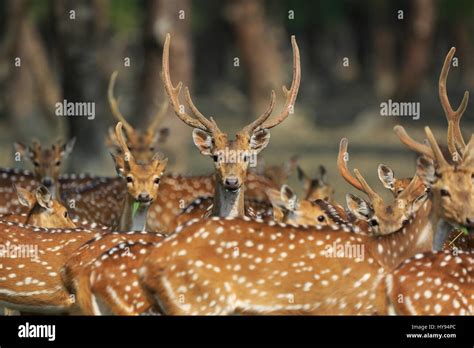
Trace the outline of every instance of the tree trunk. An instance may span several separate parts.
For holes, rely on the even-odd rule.
[[[283,69],[284,65],[283,60],[278,47],[279,38],[275,28],[268,23],[265,17],[264,0],[233,0],[228,3],[226,11],[227,17],[234,29],[237,39],[237,43],[242,56],[241,60],[247,73],[252,115],[250,119],[254,118],[267,108],[269,101],[271,89],[275,89],[279,97],[284,78]],[[287,37],[286,44],[288,45],[290,41]],[[280,97],[279,102],[283,102]]]
[[[161,59],[163,46],[166,34],[171,33],[170,64],[172,81],[175,85],[180,81],[189,87],[192,81],[193,69],[193,57],[190,33],[191,17],[190,12],[191,8],[189,0],[161,0],[153,1],[149,0],[145,2],[144,50],[145,60],[142,82],[141,93],[142,99],[141,104],[142,114],[147,115],[149,122],[156,113],[160,103],[169,100],[163,88],[161,73]],[[164,151],[169,158],[172,170],[183,171],[186,166],[187,152],[186,150],[191,138],[189,127],[176,117],[171,107],[161,126],[170,128],[171,134],[163,148]],[[183,92],[180,99],[184,102]],[[185,17],[180,19],[180,15]]]
[[[97,56],[104,45],[103,23],[100,18],[104,18],[103,12],[95,10],[97,6],[97,1],[91,0],[78,1],[68,0],[54,0],[53,5],[54,19],[56,40],[61,71],[63,92],[63,98],[69,102],[88,103],[95,103],[96,117],[90,121],[86,116],[67,117],[71,137],[77,137],[76,147],[72,159],[72,166],[74,170],[88,170],[100,168],[101,164],[98,155],[91,159],[90,154],[100,152],[105,153],[105,146],[104,142],[105,126],[104,117],[100,117],[100,110],[104,110],[104,102],[106,101],[107,77],[100,75]],[[88,167],[84,168],[84,163],[87,163]]]

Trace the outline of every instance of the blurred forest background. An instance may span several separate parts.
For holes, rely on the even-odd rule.
[[[343,136],[349,139],[350,167],[359,167],[370,181],[375,182],[377,164],[383,162],[391,166],[401,176],[414,174],[413,154],[401,145],[391,129],[397,122],[407,126],[418,139],[423,139],[423,125],[431,125],[441,142],[445,142],[446,121],[438,98],[438,77],[445,56],[451,46],[456,46],[460,66],[452,69],[448,81],[448,92],[452,103],[456,109],[464,91],[474,89],[474,2],[469,0],[210,0],[5,0],[0,2],[0,166],[15,166],[12,143],[19,140],[29,143],[34,136],[47,145],[60,138],[78,137],[68,170],[113,175],[112,161],[104,144],[106,130],[115,123],[107,102],[107,85],[112,71],[119,70],[115,93],[119,97],[122,112],[134,127],[146,127],[165,98],[160,77],[162,48],[166,33],[171,32],[171,76],[175,84],[180,80],[191,87],[195,102],[203,113],[214,116],[220,128],[232,134],[261,113],[268,103],[271,89],[280,92],[283,84],[290,84],[292,67],[290,35],[295,34],[301,51],[302,80],[294,115],[272,131],[270,145],[262,154],[266,164],[278,164],[297,154],[300,164],[311,175],[320,163],[326,165],[339,194],[349,190],[348,184],[340,187],[341,180],[335,165],[339,141]],[[162,125],[171,128],[171,134],[163,151],[170,159],[169,171],[195,174],[212,171],[211,161],[199,154],[191,142],[191,128],[183,125],[170,109]],[[381,117],[380,103],[389,100],[421,103],[421,118],[416,121],[406,117]],[[64,100],[75,102],[95,102],[96,116],[93,121],[83,117],[59,117],[55,115],[55,104]],[[462,122],[464,131],[470,130],[471,105]],[[21,57],[21,66],[14,66],[17,57]],[[283,101],[281,93],[277,93],[280,108]]]

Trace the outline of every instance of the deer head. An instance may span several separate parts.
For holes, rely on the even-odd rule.
[[[54,199],[48,189],[44,186],[38,187],[33,193],[23,188],[14,185],[14,189],[16,190],[20,204],[30,208],[25,223],[36,226],[47,228],[74,228],[76,227],[70,218],[67,209],[58,201]]]
[[[34,173],[38,180],[52,192],[54,198],[57,196],[54,186],[58,179],[60,172],[60,168],[62,163],[71,153],[75,143],[75,138],[72,138],[68,143],[64,143],[60,140],[55,143],[49,148],[42,148],[41,144],[35,139],[30,146],[25,145],[17,141],[14,145],[16,151],[30,160],[34,166]]]
[[[163,56],[163,77],[165,89],[169,97],[170,102],[178,118],[193,128],[193,140],[201,154],[211,157],[214,163],[217,183],[226,190],[234,192],[239,191],[246,179],[248,166],[251,160],[267,146],[270,136],[269,129],[275,127],[286,119],[292,110],[297,96],[301,77],[299,51],[295,38],[291,38],[293,49],[293,81],[290,89],[282,88],[286,99],[283,111],[272,121],[268,120],[274,107],[275,101],[275,94],[272,90],[270,104],[266,111],[254,121],[242,129],[235,135],[235,139],[230,139],[228,135],[222,132],[212,117],[206,118],[196,107],[192,101],[188,87],[185,88],[185,96],[187,104],[193,116],[188,115],[185,111],[179,100],[182,85],[180,81],[175,88],[170,78],[169,63],[170,34],[168,34],[164,45]]]
[[[160,154],[156,153],[151,160],[145,164],[137,162],[135,158],[131,153],[126,143],[122,133],[122,124],[120,121],[116,126],[115,131],[115,135],[121,150],[121,155],[112,154],[118,175],[126,180],[127,184],[127,190],[130,197],[136,202],[149,204],[156,199],[160,181],[167,164],[167,159],[160,159]]]
[[[127,147],[134,157],[137,162],[146,163],[151,159],[156,152],[157,146],[165,142],[169,134],[169,128],[157,128],[166,114],[168,107],[168,103],[164,102],[148,126],[145,131],[134,129],[126,120],[119,108],[118,101],[114,95],[114,87],[118,72],[114,71],[111,76],[108,89],[108,100],[112,113],[117,120],[123,124]],[[120,152],[121,148],[112,128],[110,128],[106,141],[108,147],[114,149],[114,152]]]
[[[340,143],[338,159],[338,167],[342,176],[350,184],[367,195],[369,199],[365,200],[354,195],[350,194],[346,195],[346,200],[349,211],[360,219],[368,222],[374,235],[386,235],[397,231],[409,223],[411,219],[428,197],[428,193],[424,190],[420,193],[420,179],[415,175],[401,193],[396,195],[393,201],[389,204],[385,203],[381,196],[371,188],[357,169],[354,169],[355,178],[351,175],[347,167],[347,149],[348,143],[347,139],[343,138]]]
[[[469,95],[467,90],[458,109],[454,111],[447,96],[446,82],[451,62],[455,52],[454,46],[447,55],[439,78],[439,97],[448,122],[447,142],[452,158],[448,161],[444,156],[430,128],[425,126],[425,132],[429,145],[415,141],[410,137],[402,126],[395,126],[394,131],[401,141],[409,148],[422,156],[417,163],[419,174],[425,184],[429,187],[433,197],[435,211],[438,216],[450,224],[474,227],[474,186],[472,180],[474,173],[474,141],[472,136],[467,146],[464,140],[461,131],[459,122],[467,107]]]
[[[300,201],[290,186],[284,184],[279,191],[274,189],[268,189],[266,192],[273,208],[273,215],[275,220],[279,222],[288,223],[296,225],[306,225],[313,226],[318,225],[320,226],[327,225],[333,222],[324,209],[315,201],[310,201],[305,199]]]
[[[299,165],[297,168],[298,178],[303,186],[304,194],[306,199],[312,201],[319,199],[328,201],[332,200],[334,193],[333,187],[328,184],[327,179],[327,173],[326,169],[323,165],[319,165],[319,176],[314,178],[310,178],[303,170]]]

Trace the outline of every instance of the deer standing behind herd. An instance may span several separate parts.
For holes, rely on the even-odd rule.
[[[378,168],[378,175],[384,187],[392,193],[393,201],[387,202],[368,183],[358,169],[348,169],[348,139],[341,139],[337,163],[340,174],[349,184],[368,197],[346,194],[346,206],[336,203],[323,166],[318,178],[309,178],[293,157],[285,166],[265,168],[260,172],[250,170],[250,161],[269,144],[271,128],[281,124],[294,112],[301,79],[300,53],[295,37],[291,37],[293,56],[293,74],[290,88],[283,87],[284,102],[282,110],[272,119],[276,96],[273,90],[268,108],[231,138],[219,128],[215,119],[202,115],[193,102],[188,88],[183,89],[187,108],[180,103],[181,81],[176,86],[171,82],[169,54],[172,38],[168,34],[164,45],[162,62],[164,87],[173,111],[179,119],[192,128],[192,138],[200,153],[211,158],[215,170],[210,175],[192,176],[165,173],[167,161],[158,149],[166,140],[170,130],[158,128],[169,106],[165,102],[145,130],[134,129],[121,112],[113,91],[118,73],[112,73],[108,90],[108,101],[117,125],[108,132],[106,141],[116,168],[118,177],[98,177],[85,174],[60,175],[60,165],[72,151],[74,140],[43,149],[37,140],[31,146],[15,143],[16,154],[33,162],[34,172],[11,169],[0,169],[0,234],[0,304],[9,310],[39,314],[132,315],[155,314],[225,314],[402,315],[472,315],[474,311],[472,231],[474,224],[474,136],[466,145],[459,122],[468,104],[467,91],[457,111],[453,110],[447,95],[446,81],[455,50],[451,49],[446,57],[439,80],[439,97],[448,122],[447,145],[450,155],[447,159],[430,128],[424,127],[428,143],[416,142],[400,125],[393,128],[402,143],[419,155],[411,178],[396,178],[393,170],[382,163]],[[301,200],[285,182],[296,167],[304,192]]]

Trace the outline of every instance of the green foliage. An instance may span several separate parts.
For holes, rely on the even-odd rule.
[[[110,18],[111,24],[113,31],[119,34],[124,34],[128,35],[133,32],[140,30],[140,27],[144,19],[141,3],[137,1],[131,0],[114,0],[110,2]]]

